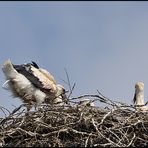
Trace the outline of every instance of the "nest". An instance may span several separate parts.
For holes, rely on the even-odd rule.
[[[99,147],[127,147],[131,146],[136,147],[141,147],[148,146],[148,114],[146,113],[136,111],[133,106],[129,106],[125,104],[113,101],[99,94],[100,95],[85,95],[78,97],[69,99],[69,103],[61,106],[56,105],[52,106],[51,105],[43,104],[38,110],[34,110],[27,112],[24,104],[16,108],[11,112],[4,108],[5,107],[0,107],[1,111],[5,114],[6,117],[0,118],[0,146],[3,147]],[[80,101],[85,98],[89,99],[97,105],[91,107],[89,103],[84,105],[80,104]]]

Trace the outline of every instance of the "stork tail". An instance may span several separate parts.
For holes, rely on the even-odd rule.
[[[10,59],[6,61],[3,66],[2,69],[7,79],[11,79],[15,78],[18,73],[17,72],[14,68],[10,60]]]

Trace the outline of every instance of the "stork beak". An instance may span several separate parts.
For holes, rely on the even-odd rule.
[[[62,96],[62,100],[67,104],[68,103],[68,99],[65,93],[60,96]]]

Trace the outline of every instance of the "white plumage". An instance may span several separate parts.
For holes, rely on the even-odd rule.
[[[95,102],[93,102],[89,99],[84,99],[80,101],[79,104],[81,106],[91,106],[91,107],[95,106],[94,103]]]
[[[66,100],[65,90],[63,86],[56,83],[55,79],[54,78],[49,72],[44,69],[38,67],[38,65],[34,62],[26,64],[18,65],[13,65],[10,60],[7,60],[4,64],[2,68],[3,71],[6,77],[6,82],[2,85],[13,92],[14,97],[19,97],[25,103],[31,104],[29,105],[35,104],[35,106],[37,106],[44,102],[47,103],[53,104],[57,102],[63,102],[63,100]],[[31,106],[28,108],[29,110]]]
[[[148,106],[143,106],[145,105],[144,100],[144,83],[142,82],[137,82],[135,85],[135,93],[133,101],[135,106],[137,107],[135,108],[139,111],[146,112],[148,111]]]

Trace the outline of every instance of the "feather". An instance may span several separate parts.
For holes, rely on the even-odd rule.
[[[133,103],[137,102],[136,101],[136,93],[134,94]]]
[[[32,60],[32,64],[35,68],[39,69],[39,66],[33,61]]]
[[[14,65],[14,67],[17,71],[25,76],[34,86],[47,93],[47,92],[51,93],[49,92],[54,92],[56,89],[55,84],[53,83],[56,83],[52,81],[37,68],[35,67],[31,64],[23,64],[21,65]]]

